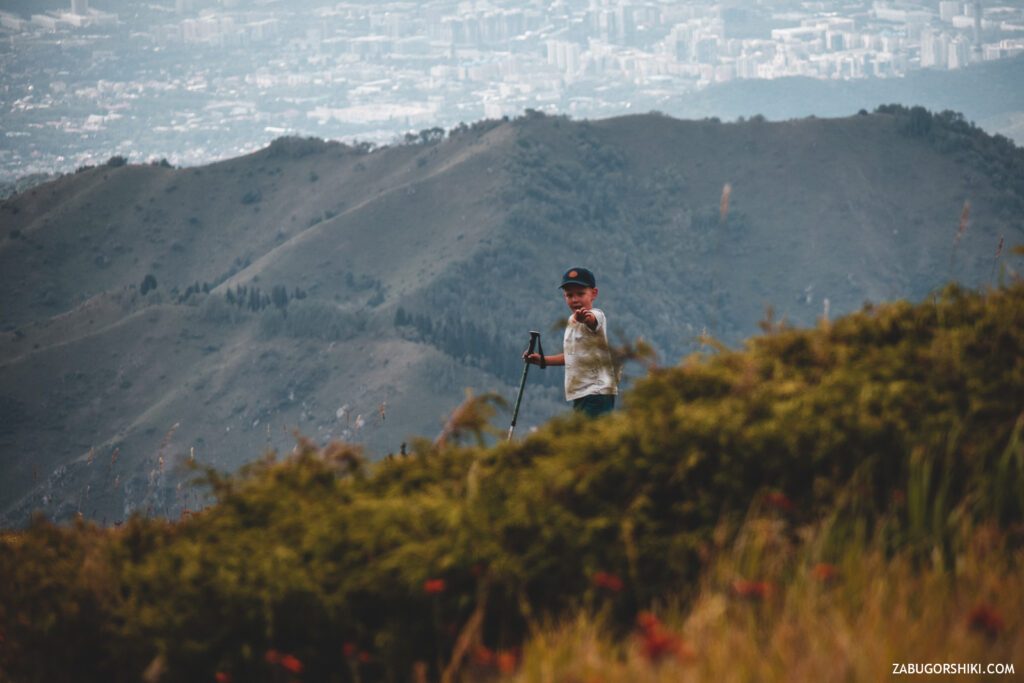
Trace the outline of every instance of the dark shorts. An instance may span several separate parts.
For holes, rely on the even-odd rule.
[[[589,395],[573,400],[573,410],[579,412],[583,413],[590,417],[596,417],[610,412],[614,409],[615,403],[615,395]]]

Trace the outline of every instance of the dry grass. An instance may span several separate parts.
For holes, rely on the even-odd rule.
[[[896,663],[1014,663],[1018,676],[1024,668],[1020,653],[1024,652],[1024,552],[1007,550],[1006,539],[990,529],[977,530],[949,569],[938,559],[915,561],[903,555],[888,558],[877,548],[852,545],[836,564],[816,561],[825,540],[824,532],[805,533],[800,541],[774,520],[757,520],[750,523],[738,542],[707,571],[696,599],[689,606],[667,605],[658,611],[669,646],[652,653],[650,637],[641,624],[627,637],[612,636],[600,617],[580,613],[566,623],[538,629],[525,648],[521,668],[512,680],[533,683],[576,682],[581,683],[711,681],[877,681],[889,678]],[[1007,677],[978,676],[989,680]],[[975,680],[970,675],[956,680]]]

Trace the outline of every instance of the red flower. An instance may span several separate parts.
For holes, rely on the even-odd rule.
[[[592,580],[593,584],[597,587],[606,589],[615,592],[620,592],[624,586],[622,579],[614,574],[602,571],[598,571],[593,575]]]
[[[424,591],[429,595],[439,594],[445,591],[446,587],[446,583],[444,579],[430,579],[425,581],[423,587]]]
[[[682,639],[665,628],[660,620],[653,614],[649,612],[641,612],[637,618],[637,625],[641,632],[639,636],[641,650],[646,658],[652,662],[656,662],[670,655],[682,660],[692,657],[692,652]]]
[[[345,657],[348,658],[354,657],[357,651],[357,647],[355,643],[351,642],[345,642],[342,647],[342,650]]]
[[[784,494],[780,492],[769,492],[765,497],[765,502],[769,505],[785,513],[792,513],[796,510],[796,506],[794,502]]]
[[[840,575],[839,569],[836,565],[828,563],[817,563],[811,570],[811,576],[816,580],[823,583],[830,583],[838,579]]]
[[[637,619],[637,624],[640,629],[645,632],[649,632],[653,630],[661,627],[661,622],[653,613],[645,611],[638,614]]]
[[[758,601],[769,598],[774,592],[774,586],[771,582],[761,581],[735,580],[732,585],[732,590],[737,597]]]
[[[679,642],[677,638],[671,634],[660,630],[655,632],[644,634],[641,642],[644,655],[648,660],[657,661],[668,655],[676,653],[679,649]]]
[[[301,661],[291,654],[286,654],[280,658],[280,664],[283,668],[292,673],[297,674],[302,672],[303,668]]]
[[[504,674],[510,674],[515,672],[518,662],[517,652],[510,650],[505,650],[497,652],[496,656],[496,665],[499,671]]]
[[[372,657],[368,652],[364,651],[360,651],[358,655],[358,659],[360,663],[366,664],[372,661]]]
[[[274,649],[268,649],[265,654],[264,658],[267,663],[274,664],[278,664],[281,660],[282,655]]]
[[[215,672],[215,679],[216,683],[232,683],[232,678],[230,674],[225,672]]]
[[[979,631],[992,638],[998,636],[1004,629],[1005,625],[1002,617],[994,608],[986,604],[979,604],[972,609],[968,616],[968,624],[974,630]]]
[[[482,666],[492,666],[495,662],[495,654],[492,650],[481,644],[475,647],[472,655],[474,662]]]

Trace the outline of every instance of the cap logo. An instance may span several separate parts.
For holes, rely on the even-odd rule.
[[[575,270],[573,270],[568,273],[569,278],[575,278],[578,276],[578,272]]]

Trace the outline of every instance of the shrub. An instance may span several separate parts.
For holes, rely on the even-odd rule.
[[[262,192],[258,189],[248,191],[242,198],[241,201],[243,205],[249,205],[257,203],[262,200]]]
[[[144,296],[150,291],[156,289],[157,283],[155,276],[151,274],[147,274],[142,281],[140,285],[140,293]]]
[[[315,137],[284,136],[273,140],[266,151],[269,158],[279,158],[298,159],[315,154],[322,153],[338,143],[330,143]]]

